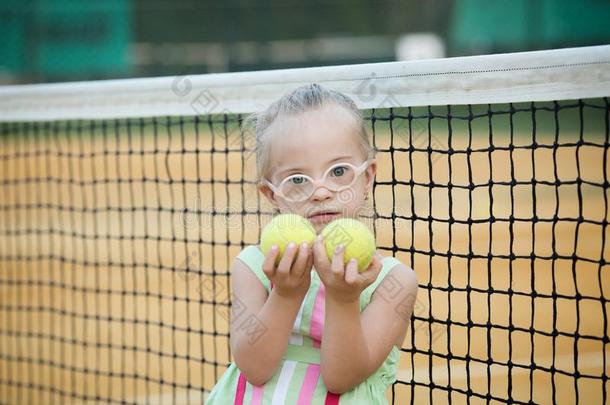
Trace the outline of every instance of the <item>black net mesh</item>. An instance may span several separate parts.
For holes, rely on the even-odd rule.
[[[0,124],[0,402],[13,404],[82,402],[159,403],[202,402],[231,361],[228,321],[231,303],[229,269],[232,260],[246,245],[258,243],[260,230],[274,213],[256,190],[253,134],[241,130],[243,117],[236,114],[173,118],[9,123]],[[512,104],[400,108],[364,111],[378,156],[378,172],[366,218],[374,229],[381,254],[395,256],[415,270],[420,288],[410,328],[402,347],[397,380],[388,393],[390,403],[561,403],[606,403],[608,399],[609,304],[608,229],[610,110],[608,98]]]

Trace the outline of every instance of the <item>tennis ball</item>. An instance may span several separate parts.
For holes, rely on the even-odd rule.
[[[358,271],[362,272],[367,269],[371,262],[376,249],[375,239],[373,234],[366,225],[357,219],[349,218],[339,218],[329,223],[321,232],[324,238],[326,253],[331,261],[336,248],[340,244],[345,245],[344,256],[344,264],[346,265],[353,257],[358,261]]]
[[[311,223],[305,218],[296,214],[280,214],[275,217],[266,225],[261,234],[261,250],[266,256],[273,245],[278,245],[279,249],[279,253],[276,258],[275,264],[278,265],[281,258],[287,246],[291,242],[295,242],[299,247],[302,242],[312,245],[316,237],[316,232]]]

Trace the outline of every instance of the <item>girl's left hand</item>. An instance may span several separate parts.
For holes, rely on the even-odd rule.
[[[361,293],[365,289],[375,281],[382,267],[381,259],[376,251],[368,268],[359,274],[358,270],[357,261],[353,258],[344,267],[344,255],[345,247],[336,250],[331,260],[328,259],[322,235],[319,235],[314,244],[313,257],[314,255],[314,267],[326,289],[326,296],[343,303],[358,301]]]

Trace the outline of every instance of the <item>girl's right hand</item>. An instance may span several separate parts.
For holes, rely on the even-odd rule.
[[[294,242],[290,242],[287,246],[277,266],[275,266],[276,257],[279,253],[279,248],[274,244],[266,256],[262,266],[263,271],[268,278],[273,284],[273,288],[277,294],[283,297],[298,297],[303,298],[307,292],[309,288],[311,280],[311,271],[313,264],[313,256],[312,249],[306,242],[298,247]]]

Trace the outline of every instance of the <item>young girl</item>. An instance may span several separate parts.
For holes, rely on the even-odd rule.
[[[258,246],[252,245],[242,250],[232,265],[232,310],[230,332],[230,343],[235,362],[231,364],[210,394],[206,404],[387,404],[386,390],[395,381],[400,348],[405,336],[415,300],[417,283],[414,272],[393,257],[382,257],[377,251],[369,268],[360,274],[353,260],[343,266],[343,247],[339,246],[330,260],[326,253],[323,240],[320,234],[312,246],[289,244],[279,263],[275,265],[278,248],[273,248],[265,257]],[[309,219],[319,234],[326,224],[339,217],[357,218],[364,206],[376,174],[375,150],[370,145],[361,114],[350,98],[315,84],[301,87],[272,104],[264,113],[254,116],[257,141],[257,163],[260,191],[280,213],[297,213]]]

